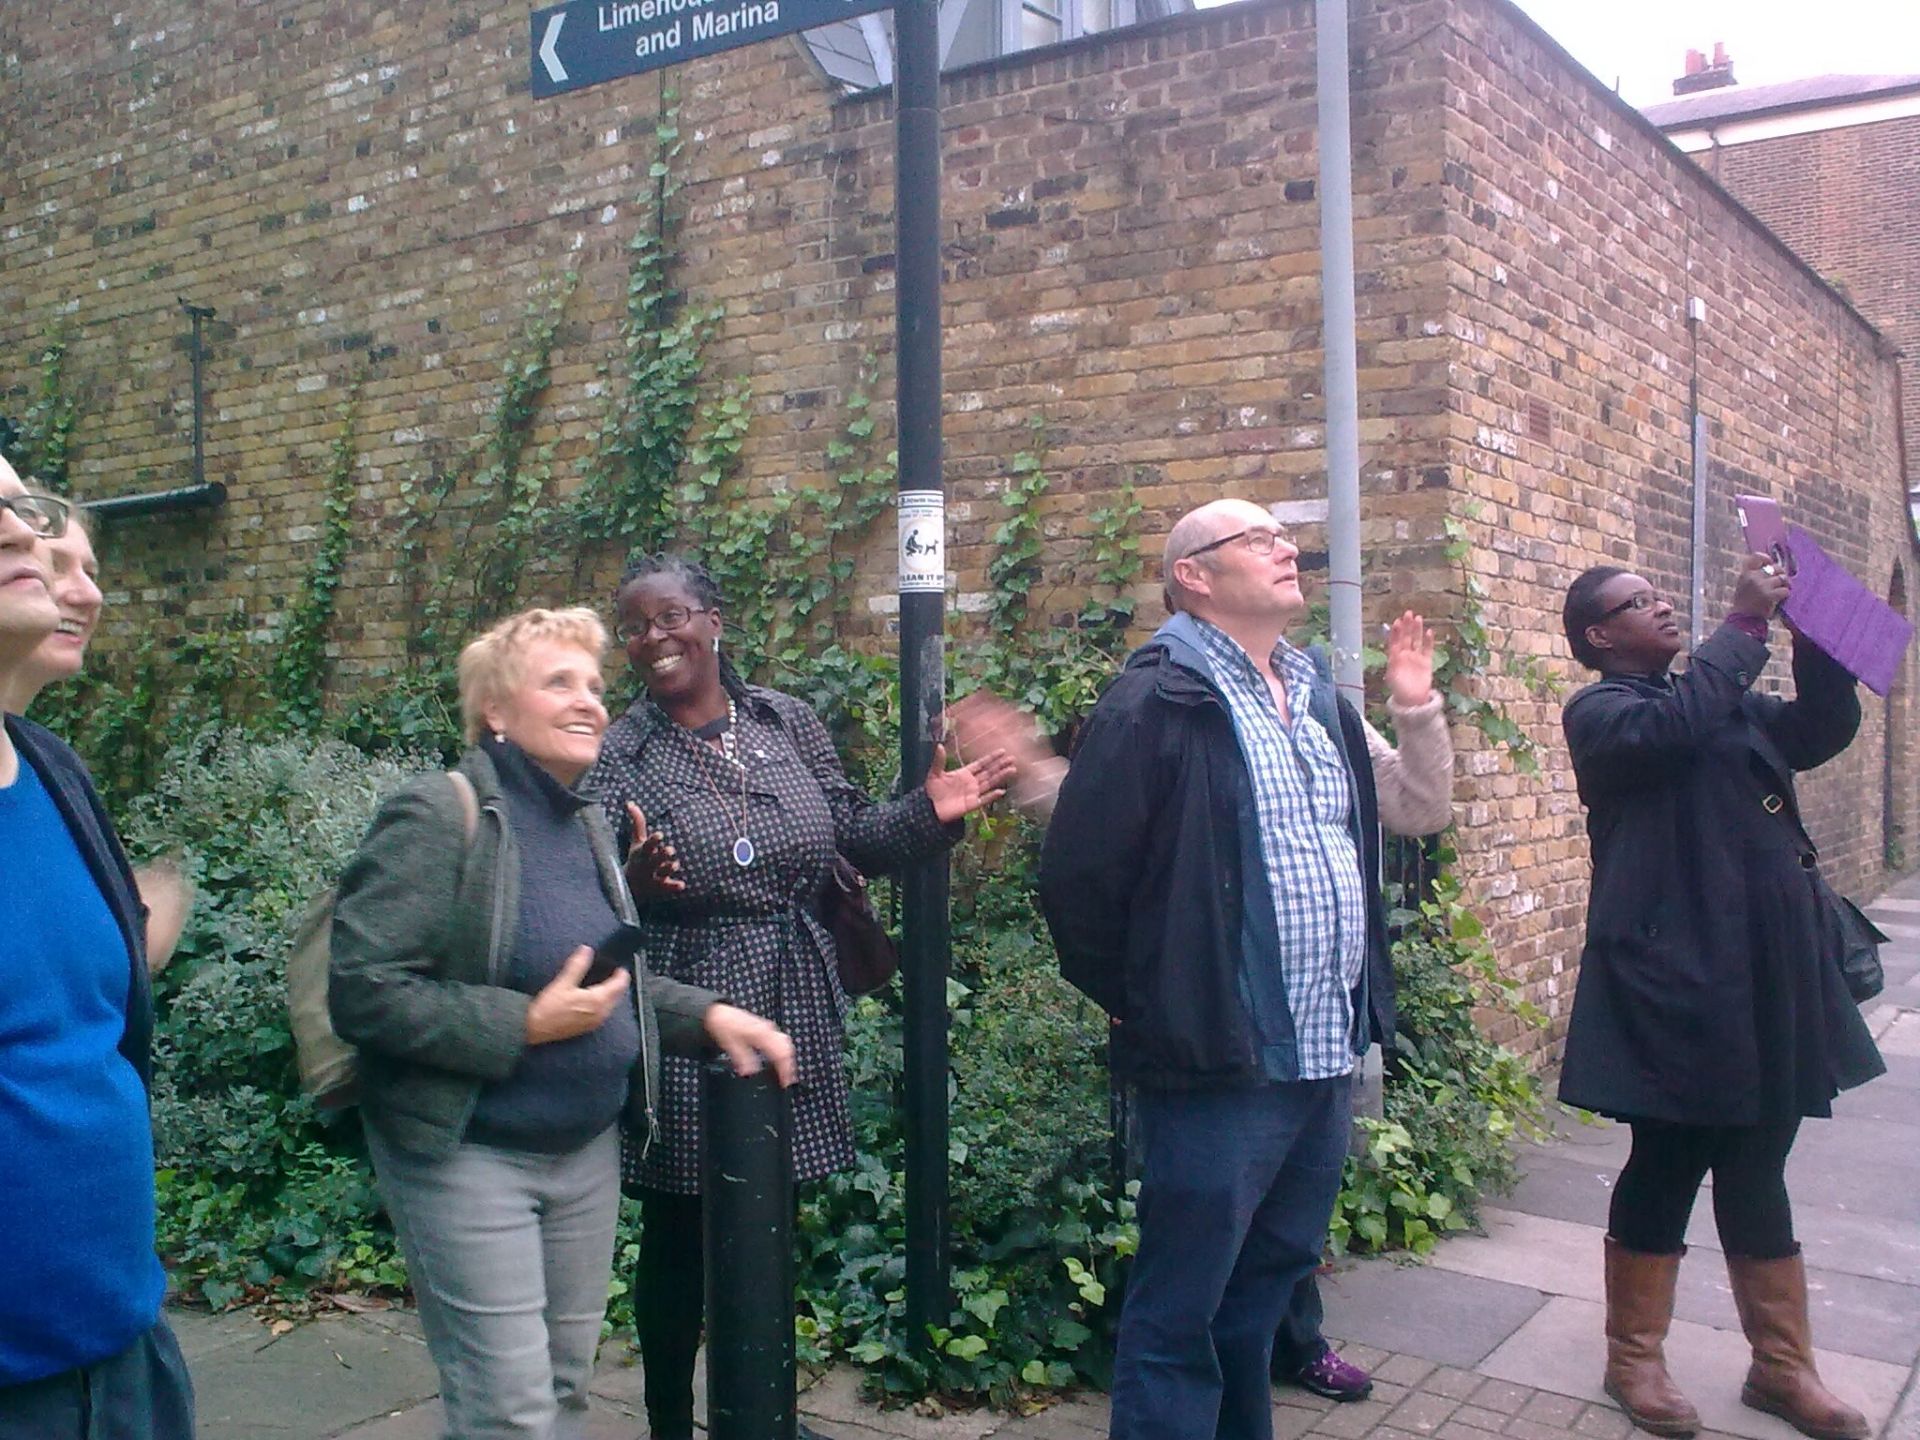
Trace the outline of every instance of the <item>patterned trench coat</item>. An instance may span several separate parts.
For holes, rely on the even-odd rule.
[[[888,872],[956,843],[965,827],[941,825],[923,788],[889,802],[874,803],[846,778],[825,728],[806,704],[781,692],[749,686],[737,707],[736,764],[676,724],[645,697],[610,726],[590,783],[605,806],[624,850],[631,840],[630,800],[677,851],[686,890],[639,908],[650,970],[715,991],[732,1004],[770,1018],[791,1035],[796,1053],[792,1138],[795,1179],[810,1180],[850,1167],[854,1161],[843,1050],[846,997],[838,981],[832,941],[813,908],[836,850],[867,875]],[[663,1057],[658,1141],[642,1159],[629,1148],[623,1168],[627,1184],[687,1194],[700,1192],[699,1064],[687,1058]],[[733,852],[742,834],[752,842],[752,864],[740,866]]]

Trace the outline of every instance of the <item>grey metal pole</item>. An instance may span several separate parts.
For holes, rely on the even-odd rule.
[[[1706,638],[1706,573],[1708,538],[1708,438],[1706,421],[1700,407],[1698,351],[1699,326],[1704,314],[1704,305],[1696,296],[1688,299],[1688,324],[1690,357],[1689,402],[1691,441],[1692,526],[1690,566],[1690,643],[1696,649]]]
[[[899,0],[894,9],[896,52],[896,354],[899,470],[901,738],[902,785],[913,786],[927,772],[944,704],[945,535],[941,437],[939,60],[937,0]],[[950,966],[949,867],[945,853],[907,868],[901,878],[905,1136],[907,1322],[914,1345],[926,1344],[928,1325],[945,1324],[948,1314],[948,1014],[945,991]]]
[[[1323,308],[1323,336],[1328,500],[1329,604],[1336,683],[1356,706],[1364,708],[1361,579],[1359,452],[1350,108],[1350,44],[1347,0],[1317,0],[1317,96]],[[1356,1073],[1352,1099],[1354,1114],[1378,1118],[1384,1112],[1383,1058],[1377,1046],[1369,1049]],[[1353,1139],[1357,1145],[1363,1134],[1356,1125]]]
[[[794,1202],[787,1097],[768,1066],[751,1076],[736,1076],[727,1061],[717,1059],[702,1066],[703,1171],[708,1418],[710,1440],[794,1440],[796,1433],[796,1365],[793,1296],[795,1285],[793,1233]]]
[[[1329,602],[1336,682],[1358,705],[1362,692],[1360,502],[1349,77],[1349,29],[1347,0],[1317,0],[1317,58],[1324,363],[1328,492]]]

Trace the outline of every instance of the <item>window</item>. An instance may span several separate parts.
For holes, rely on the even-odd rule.
[[[1056,43],[1126,25],[1165,11],[1166,7],[1133,0],[1000,0],[1001,38],[999,53],[1006,54]]]

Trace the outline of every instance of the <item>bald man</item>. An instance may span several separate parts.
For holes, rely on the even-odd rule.
[[[1352,1069],[1375,1035],[1390,1033],[1393,1006],[1379,865],[1377,806],[1364,721],[1335,691],[1324,660],[1289,646],[1282,634],[1304,611],[1295,549],[1263,507],[1239,499],[1215,501],[1184,516],[1169,534],[1163,567],[1171,618],[1131,659],[1082,727],[1043,847],[1039,896],[1067,978],[1113,1016],[1112,1066],[1135,1086],[1143,1147],[1139,1240],[1121,1316],[1110,1429],[1114,1440],[1271,1440],[1269,1365],[1276,1330],[1295,1285],[1319,1263],[1347,1149]]]

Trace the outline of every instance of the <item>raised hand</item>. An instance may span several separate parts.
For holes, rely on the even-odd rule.
[[[1385,678],[1391,698],[1402,707],[1413,707],[1427,702],[1433,694],[1433,661],[1435,646],[1434,636],[1419,615],[1409,610],[1396,619],[1389,628],[1386,646]]]
[[[936,745],[931,766],[924,782],[924,789],[932,802],[937,818],[943,823],[949,823],[983,807],[1002,796],[1016,773],[1015,761],[1005,750],[995,750],[965,765],[947,770],[945,745]]]
[[[996,751],[1006,751],[1022,773],[1054,757],[1051,749],[1042,740],[1034,718],[988,690],[976,690],[950,707],[946,715],[957,758],[980,756]]]
[[[625,874],[629,889],[636,902],[642,903],[686,889],[676,853],[659,832],[649,832],[644,814],[637,805],[629,801],[626,807],[632,826],[632,837],[625,863]]]
[[[1743,557],[1739,564],[1731,609],[1732,613],[1754,615],[1768,620],[1791,591],[1791,579],[1766,554],[1752,553]]]

